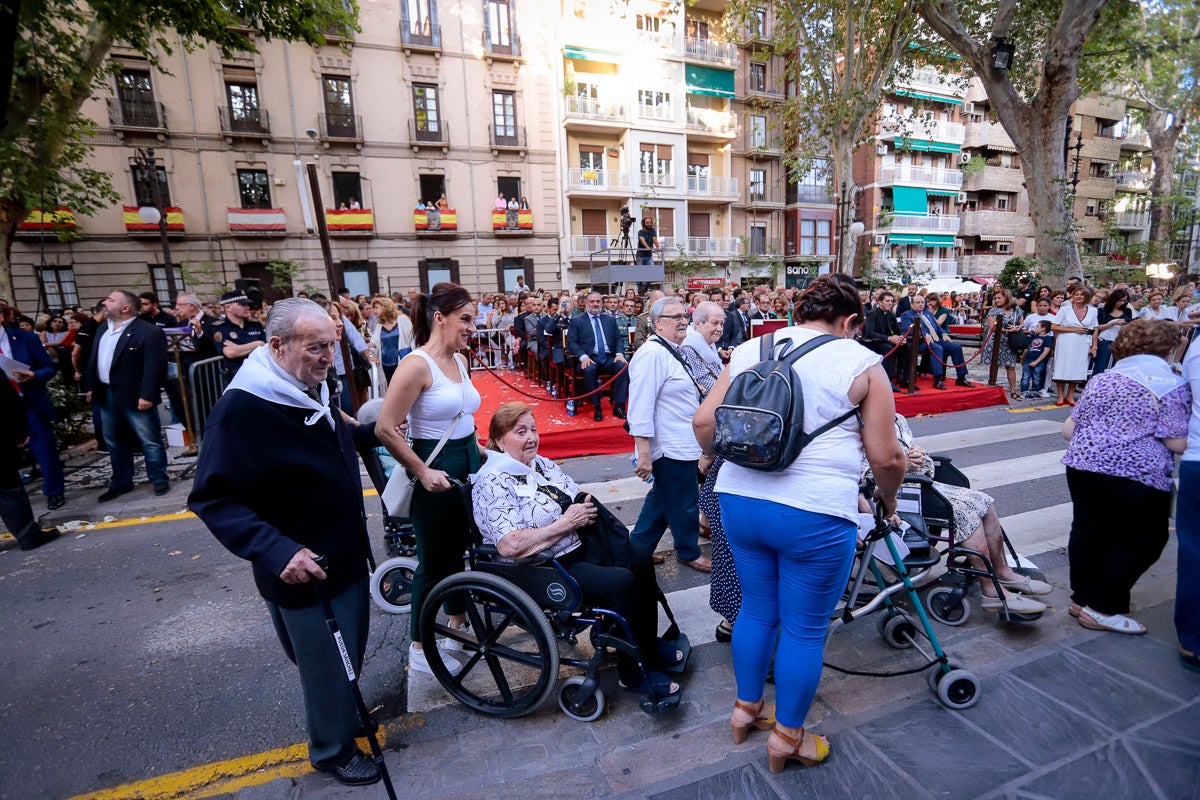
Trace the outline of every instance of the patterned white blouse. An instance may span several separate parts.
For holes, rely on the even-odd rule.
[[[474,519],[485,542],[495,545],[510,532],[544,527],[562,517],[563,511],[557,502],[546,493],[538,490],[540,485],[553,485],[573,498],[582,491],[580,486],[553,461],[536,455],[532,466],[528,467],[504,453],[489,452],[487,461],[473,479],[472,502]],[[578,534],[572,531],[548,548],[556,557],[573,550],[581,544]]]

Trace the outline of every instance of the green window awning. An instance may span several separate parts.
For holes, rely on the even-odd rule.
[[[954,247],[954,237],[950,235],[921,235],[922,244],[928,247]]]
[[[961,146],[957,144],[924,139],[912,139],[904,137],[896,137],[895,142],[895,146],[897,150],[923,151],[949,153],[957,153],[961,152]]]
[[[888,238],[889,244],[904,245],[919,245],[923,243],[922,236],[915,234],[890,234]]]
[[[944,103],[954,105],[961,105],[963,101],[957,98],[945,97],[905,90],[895,90],[895,94],[901,96],[930,101]]]
[[[893,205],[895,214],[900,215],[926,216],[928,212],[927,191],[923,188],[900,186],[893,186]]]
[[[735,94],[735,80],[733,71],[692,65],[685,65],[686,92],[694,94],[698,94],[732,99]]]
[[[932,196],[940,196],[957,198],[959,192],[955,190],[931,189],[927,189],[927,195]]]
[[[619,54],[612,52],[589,48],[585,48],[573,46],[564,46],[563,51],[565,58],[582,60],[595,61],[606,63],[616,63],[619,59]]]

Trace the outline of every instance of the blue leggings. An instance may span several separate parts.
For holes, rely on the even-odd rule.
[[[781,623],[782,630],[775,658],[777,720],[782,726],[801,727],[815,695],[822,669],[823,650],[830,616],[847,585],[855,549],[856,525],[842,518],[810,512],[764,500],[721,494],[719,498],[722,518],[742,589],[742,603],[733,634],[733,659],[738,699],[753,704],[763,697],[766,676]]]

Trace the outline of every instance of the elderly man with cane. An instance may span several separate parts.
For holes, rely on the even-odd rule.
[[[368,563],[370,552],[355,444],[377,447],[372,428],[354,426],[331,405],[327,379],[337,345],[335,323],[321,307],[306,299],[286,299],[274,305],[266,324],[267,346],[252,351],[209,416],[189,506],[228,550],[252,563],[254,577],[284,650],[298,668],[304,696],[311,763],[349,786],[380,781],[382,758],[373,761],[358,749],[354,739],[364,732],[353,685],[327,625],[321,595],[328,598],[355,674],[361,671],[368,630]]]

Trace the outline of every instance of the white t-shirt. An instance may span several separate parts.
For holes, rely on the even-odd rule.
[[[1036,325],[1041,321],[1054,322],[1056,316],[1052,314],[1043,314],[1033,313],[1026,317],[1022,327],[1032,333],[1036,329]]]
[[[791,466],[776,472],[753,470],[727,462],[722,466],[715,485],[716,492],[770,501],[807,511],[857,521],[857,494],[864,450],[858,416],[853,416],[810,442]],[[852,340],[844,339],[825,344],[802,357],[794,366],[800,376],[804,395],[804,430],[810,432],[853,408],[847,396],[853,381],[870,367],[881,362],[881,356]],[[759,340],[753,339],[735,349],[729,364],[730,376],[734,377],[759,362]],[[775,343],[791,338],[798,346],[821,333],[797,325],[775,332]]]
[[[1189,420],[1187,447],[1182,457],[1184,461],[1200,461],[1200,343],[1200,336],[1189,347],[1183,361],[1183,376],[1190,386],[1193,398]]]
[[[466,413],[456,424],[449,438],[458,439],[473,433],[475,429],[473,414],[481,407],[481,396],[470,380],[461,356],[454,355],[460,371],[460,382],[453,381],[445,375],[434,359],[422,349],[416,349],[407,358],[421,357],[425,360],[433,378],[431,387],[420,393],[409,412],[410,434],[415,439],[440,440],[451,421],[464,408]]]

